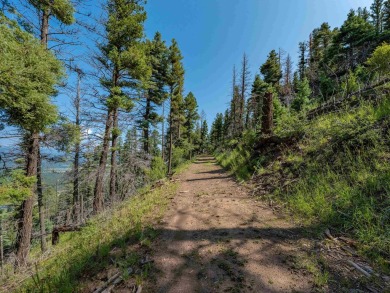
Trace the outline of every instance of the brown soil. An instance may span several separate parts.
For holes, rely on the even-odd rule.
[[[311,242],[305,239],[303,231],[285,219],[275,215],[272,210],[263,203],[255,200],[245,187],[241,186],[230,176],[210,157],[201,157],[177,178],[180,182],[178,193],[173,199],[170,207],[158,229],[161,232],[152,246],[151,257],[153,261],[153,269],[143,286],[143,292],[296,292],[312,292],[314,288],[312,276],[296,263],[305,258]]]

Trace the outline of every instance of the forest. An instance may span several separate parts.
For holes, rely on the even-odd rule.
[[[353,267],[367,279],[360,280],[340,271],[339,266],[322,257],[312,265],[296,266],[313,276],[313,288],[296,287],[305,292],[342,292],[335,282],[344,289],[358,286],[359,292],[388,292],[390,285],[390,209],[390,0],[374,0],[370,7],[350,11],[341,26],[333,28],[326,22],[313,29],[308,38],[297,44],[298,61],[280,47],[270,51],[264,63],[257,66],[257,72],[251,74],[247,53],[232,69],[228,107],[222,106],[209,128],[205,112],[199,110],[197,98],[185,85],[185,71],[180,44],[174,39],[167,42],[158,30],[150,40],[145,36],[146,0],[104,0],[102,13],[96,13],[89,1],[51,0],[1,0],[0,5],[0,257],[1,264],[0,290],[23,292],[140,292],[144,285],[147,292],[157,292],[146,285],[149,275],[158,274],[148,257],[159,234],[156,227],[175,194],[194,196],[193,202],[212,191],[197,190],[201,185],[185,186],[199,179],[181,179],[191,171],[195,177],[202,173],[218,174],[224,172],[233,176],[232,181],[247,188],[251,198],[288,217],[299,227],[310,231],[311,239],[327,239],[353,245]],[[242,278],[234,275],[246,262],[238,263],[239,252],[229,249],[222,252],[224,260],[215,264],[233,285],[224,291],[224,276],[215,292],[252,292]],[[127,250],[132,240],[148,255],[143,258]],[[102,271],[107,271],[109,276],[100,279],[103,287],[87,283]],[[114,287],[129,284],[129,278],[135,280],[134,291],[115,291]],[[221,165],[221,171],[196,169]],[[58,96],[67,98],[62,107],[55,101]],[[111,279],[110,265],[120,270]],[[264,292],[285,292],[253,286]],[[181,292],[185,289],[166,289],[158,292]],[[123,251],[119,257],[115,256],[115,249]],[[195,276],[200,283],[204,272]],[[229,269],[226,259],[230,261],[235,269]],[[205,183],[211,187],[216,180]]]

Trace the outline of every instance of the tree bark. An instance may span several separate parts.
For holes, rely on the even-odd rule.
[[[170,137],[169,148],[169,152],[168,169],[168,175],[171,175],[172,171],[172,156],[173,140],[173,132],[171,128],[172,127],[172,123],[170,121]]]
[[[3,274],[4,257],[4,253],[3,236],[3,221],[1,217],[0,218],[0,263],[1,273]]]
[[[46,235],[45,226],[44,212],[43,199],[42,176],[42,159],[40,150],[39,139],[38,140],[37,149],[36,174],[37,182],[36,189],[38,197],[38,205],[39,221],[41,234],[40,238],[41,246],[41,250],[42,252],[46,251],[46,240],[45,233]],[[42,12],[40,37],[41,39],[41,43],[47,50],[48,40],[49,20],[50,14],[49,10],[43,8]]]
[[[46,245],[46,240],[45,233],[46,235],[45,226],[45,217],[44,213],[43,196],[42,175],[42,159],[39,145],[38,144],[37,173],[37,185],[38,205],[39,221],[40,225],[40,229],[41,237],[40,235],[41,248],[41,252],[45,252],[47,248]]]
[[[116,191],[117,167],[117,144],[119,135],[118,122],[118,110],[117,108],[113,110],[113,127],[112,140],[111,157],[111,161],[110,182],[110,192],[109,190],[110,199],[112,203],[116,201],[117,199]]]
[[[75,144],[75,148],[73,178],[73,213],[76,220],[77,224],[79,224],[81,220],[80,211],[81,207],[80,206],[79,181],[79,169],[80,147],[80,142],[79,138]],[[80,130],[80,83],[81,73],[77,72],[78,73],[77,88],[77,92],[75,101],[75,105],[76,115],[75,124],[78,130]]]
[[[104,197],[103,191],[104,183],[104,177],[106,166],[109,148],[110,133],[111,133],[113,117],[113,111],[109,108],[107,115],[105,130],[103,141],[102,149],[99,163],[94,191],[93,210],[95,214],[99,212],[103,209]]]
[[[42,46],[43,44],[45,48],[47,48],[48,40],[49,21],[50,13],[48,9],[44,9],[42,10],[41,27],[41,37],[40,35]]]
[[[261,133],[264,135],[271,135],[273,130],[273,95],[271,92],[267,92],[264,97],[263,108],[262,122],[261,129]]]
[[[16,247],[17,250],[16,255],[16,265],[22,266],[26,264],[30,246],[32,230],[32,222],[34,199],[34,195],[36,187],[34,183],[33,188],[32,195],[23,201],[19,209],[18,232],[17,230]],[[39,132],[32,132],[27,140],[28,147],[27,151],[27,155],[26,176],[31,177],[36,177],[37,173],[38,150],[39,148]]]
[[[170,138],[169,145],[168,164],[168,175],[171,175],[172,171],[172,160],[173,136],[173,117],[172,104],[173,90],[171,87],[170,94],[170,104],[169,123],[169,130]]]
[[[163,117],[162,126],[162,142],[161,140],[162,148],[161,146],[162,152],[162,159],[164,163],[165,161],[165,104],[163,101],[162,106],[162,119]]]
[[[149,154],[149,124],[151,108],[151,102],[148,95],[146,100],[146,104],[145,113],[144,117],[145,125],[143,128],[144,144],[144,152],[147,154]]]

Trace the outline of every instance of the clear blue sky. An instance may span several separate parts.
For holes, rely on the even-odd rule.
[[[248,55],[252,74],[258,73],[259,67],[264,61],[270,50],[281,48],[292,55],[295,65],[299,42],[307,40],[311,31],[326,21],[333,27],[339,27],[346,18],[348,12],[351,8],[356,9],[360,6],[369,8],[373,0],[149,0],[146,8],[148,15],[148,19],[146,23],[146,34],[151,38],[157,30],[161,32],[164,39],[170,41],[173,37],[178,41],[184,57],[184,63],[186,71],[185,92],[192,91],[198,99],[199,108],[205,111],[210,122],[218,112],[223,112],[226,108],[230,98],[230,90],[231,74],[233,65],[240,66],[242,56],[245,51]]]

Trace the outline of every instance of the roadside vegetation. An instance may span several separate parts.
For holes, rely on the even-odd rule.
[[[375,7],[386,13],[389,5],[375,0],[370,13],[368,9],[351,10],[342,26],[333,30],[325,23],[313,31],[308,42],[302,42],[299,46],[301,53],[296,73],[291,73],[289,56],[282,63],[274,50],[270,53],[267,60],[260,68],[260,74],[255,76],[251,90],[242,90],[242,86],[249,83],[245,73],[247,60],[244,55],[240,76],[233,70],[233,87],[231,104],[224,114],[218,114],[212,125],[210,139],[217,158],[221,165],[234,173],[239,181],[245,181],[253,185],[255,195],[291,213],[297,221],[322,233],[329,228],[335,235],[349,237],[356,240],[359,252],[370,258],[379,268],[389,271],[390,248],[390,107],[389,84],[390,71],[389,62],[390,46],[386,42],[390,27],[386,25],[375,26]],[[354,46],[355,54],[351,55],[350,46]],[[247,100],[241,97],[248,91]],[[244,100],[247,107],[240,108]],[[363,54],[363,47],[369,50]]]
[[[153,190],[148,189],[140,190],[139,194],[98,215],[90,220],[82,230],[61,235],[61,241],[56,247],[39,258],[39,251],[32,251],[33,255],[36,259],[34,269],[20,272],[14,275],[6,273],[8,280],[3,290],[19,290],[25,292],[74,292],[81,289],[79,285],[82,277],[92,276],[110,264],[114,258],[123,276],[126,276],[128,267],[135,264],[139,259],[135,254],[133,258],[126,253],[126,248],[132,244],[151,242],[155,236],[152,227],[161,217],[164,213],[172,195],[176,193],[177,183],[167,183]],[[110,255],[114,247],[123,253],[115,256]],[[13,270],[12,265],[5,269]],[[138,278],[142,277],[141,271]],[[126,263],[131,261],[135,263]]]

